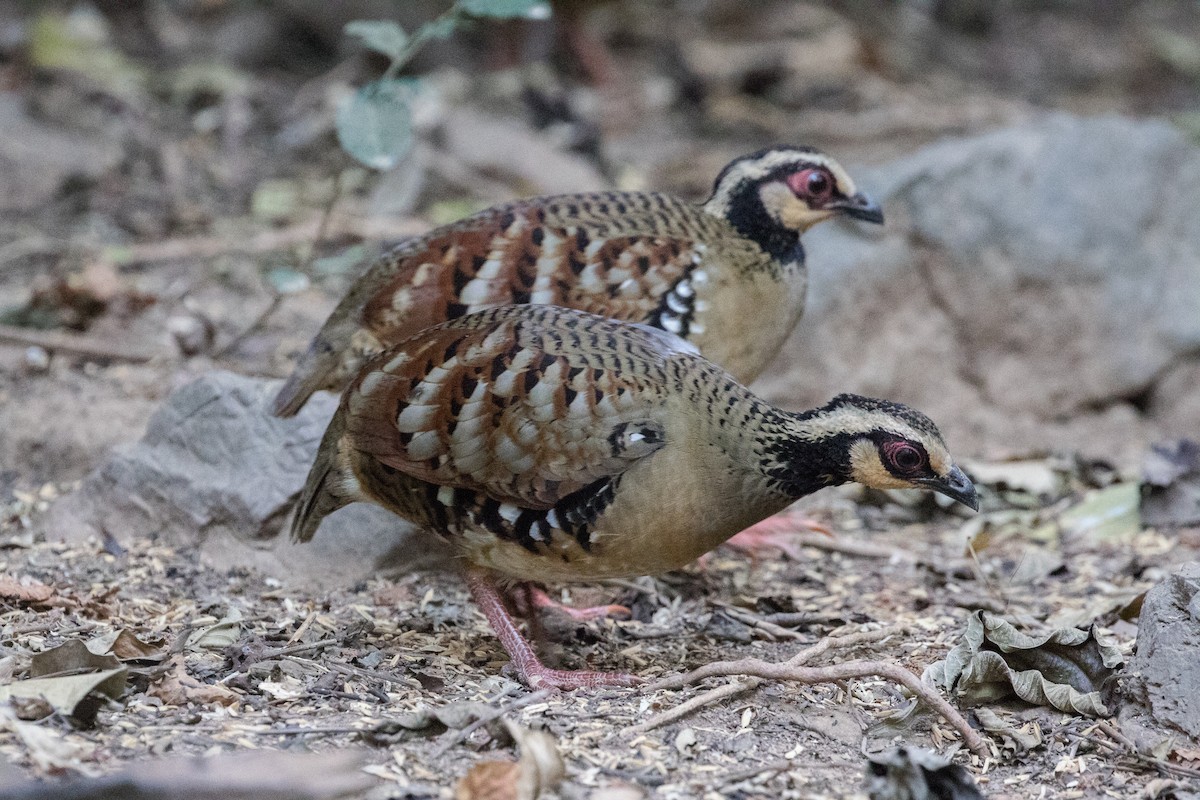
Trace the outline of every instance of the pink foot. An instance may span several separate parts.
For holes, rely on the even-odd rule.
[[[532,609],[541,610],[550,610],[578,621],[586,621],[609,618],[618,619],[631,619],[632,611],[626,606],[615,604],[578,608],[566,605],[552,598],[543,589],[532,584],[524,584],[523,589],[525,596],[525,600]]]
[[[644,682],[639,678],[629,673],[561,670],[547,668],[538,658],[532,646],[520,632],[508,611],[490,573],[479,569],[468,569],[465,574],[466,583],[473,598],[484,614],[511,659],[512,666],[521,681],[531,688],[555,688],[566,691],[582,688],[594,688],[604,686],[631,686]]]
[[[804,557],[800,549],[802,545],[796,539],[806,531],[833,537],[834,533],[828,526],[799,514],[785,512],[768,518],[744,530],[725,542],[725,544],[754,556],[760,555],[763,549],[772,548],[781,552],[793,561],[803,561]]]

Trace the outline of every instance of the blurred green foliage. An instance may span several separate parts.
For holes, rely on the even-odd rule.
[[[424,45],[433,40],[448,38],[462,24],[476,18],[508,19],[517,18],[543,19],[549,16],[550,8],[547,0],[457,0],[448,10],[410,34],[392,20],[357,20],[346,25],[345,33],[360,39],[365,46],[388,57],[391,63],[380,78],[359,88],[338,110],[336,125],[339,142],[344,150],[364,165],[381,171],[391,169],[407,154],[413,143],[411,102],[422,86],[418,79],[396,77],[400,71]]]

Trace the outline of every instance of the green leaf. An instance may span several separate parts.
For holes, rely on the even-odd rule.
[[[449,14],[433,20],[423,25],[417,35],[422,39],[446,39],[453,35],[458,26],[460,21],[456,16]]]
[[[297,270],[285,267],[279,267],[268,270],[266,277],[268,281],[278,294],[294,294],[307,290],[311,284],[307,275]]]
[[[414,81],[381,79],[363,86],[338,110],[336,124],[339,142],[345,151],[365,165],[381,171],[391,169],[406,155],[413,143],[411,116],[409,103],[415,89]]]
[[[474,16],[506,19],[513,18],[546,19],[550,17],[551,13],[549,3],[544,0],[460,0],[460,6],[466,12]]]
[[[356,20],[346,24],[344,30],[347,35],[358,37],[366,47],[388,56],[396,61],[401,59],[409,39],[402,27],[393,21],[387,20]]]

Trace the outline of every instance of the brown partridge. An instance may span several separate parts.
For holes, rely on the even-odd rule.
[[[378,259],[355,281],[323,326],[274,400],[274,414],[293,416],[316,390],[340,390],[370,356],[435,324],[486,308],[506,304],[554,304],[625,321],[645,323],[681,336],[747,384],[773,359],[802,314],[807,280],[801,234],[815,224],[839,214],[881,224],[881,209],[858,191],[846,171],[830,157],[809,148],[775,147],[733,160],[717,177],[711,196],[700,206],[660,192],[613,192],[534,198],[495,207],[402,243]]]
[[[844,394],[811,412],[789,413],[767,404],[673,333],[556,307],[527,305],[493,308],[435,326],[381,353],[363,367],[348,388],[322,442],[291,525],[294,538],[310,540],[324,516],[353,501],[371,501],[444,537],[462,560],[471,592],[498,634],[523,681],[566,688],[635,681],[628,674],[560,671],[544,667],[517,628],[496,589],[496,581],[568,581],[653,574],[683,566],[748,526],[823,487],[854,481],[876,487],[930,488],[977,508],[974,485],[953,463],[938,430],[926,416],[899,404]]]

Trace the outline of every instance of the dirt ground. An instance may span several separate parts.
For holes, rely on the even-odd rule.
[[[47,508],[121,443],[137,440],[149,415],[174,388],[214,368],[280,378],[331,308],[356,265],[387,242],[563,178],[701,196],[727,159],[780,139],[810,142],[853,164],[881,163],[941,137],[988,129],[1047,108],[1168,117],[1195,135],[1200,98],[1200,14],[1193,3],[768,3],[746,16],[738,3],[597,3],[584,27],[608,45],[620,69],[597,89],[583,57],[540,26],[479,27],[417,62],[439,97],[417,122],[421,143],[412,160],[384,177],[357,166],[339,149],[332,132],[335,101],[382,69],[339,34],[343,21],[391,14],[391,3],[209,2],[10,3],[0,13],[0,128],[12,129],[0,153],[0,573],[0,684],[30,677],[33,658],[70,640],[95,641],[125,630],[140,643],[120,656],[124,688],[74,714],[17,703],[0,714],[0,797],[30,777],[58,779],[114,773],[158,756],[360,750],[373,797],[451,797],[454,783],[479,761],[517,758],[517,749],[500,724],[475,722],[500,709],[523,728],[547,730],[566,764],[566,778],[546,797],[844,797],[860,793],[867,757],[901,741],[952,753],[989,798],[1200,797],[1200,747],[1184,741],[1150,753],[1119,723],[1006,700],[989,704],[991,757],[969,755],[948,723],[925,711],[905,716],[911,700],[891,681],[870,678],[811,685],[766,680],[643,733],[629,730],[730,679],[679,689],[534,695],[503,675],[504,654],[453,573],[389,575],[326,592],[199,563],[194,551],[149,540],[62,545],[33,534]],[[838,533],[784,556],[755,559],[724,549],[690,570],[624,584],[571,588],[571,601],[625,603],[633,619],[575,624],[547,618],[546,645],[564,666],[630,670],[649,679],[748,656],[778,662],[836,632],[881,631],[869,642],[829,651],[817,664],[884,658],[919,673],[958,643],[969,616],[980,608],[1016,621],[1098,626],[1128,656],[1137,635],[1136,599],[1177,565],[1200,558],[1200,534],[1132,525],[1111,536],[1058,522],[1099,490],[1137,480],[1127,467],[1074,463],[1066,453],[1052,492],[993,492],[987,530],[951,511],[888,497],[829,491],[807,506]],[[545,58],[537,80],[572,109],[546,125],[511,70],[501,70],[510,40]],[[472,150],[471,129],[558,155],[523,174]],[[80,37],[74,61],[49,45],[63,32]]]

